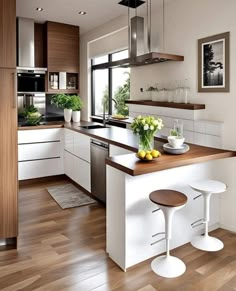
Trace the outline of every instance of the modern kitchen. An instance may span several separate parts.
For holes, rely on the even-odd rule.
[[[235,15],[236,4],[234,0],[102,0],[97,3],[91,0],[50,0],[0,0],[0,219],[0,290],[94,290],[98,291],[117,290],[153,291],[160,290],[236,290],[236,223],[235,202],[236,139],[233,135],[236,85],[234,81],[235,69],[236,24]]]

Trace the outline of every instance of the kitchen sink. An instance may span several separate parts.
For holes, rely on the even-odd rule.
[[[80,126],[81,128],[86,129],[95,129],[104,128],[108,128],[108,127],[101,125],[88,125],[86,126]]]

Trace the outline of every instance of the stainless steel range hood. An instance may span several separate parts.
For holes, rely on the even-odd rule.
[[[157,63],[169,61],[185,61],[183,56],[151,51],[151,0],[147,0],[147,41],[148,53],[144,53],[145,49],[144,32],[145,27],[144,22],[144,18],[136,15],[130,19],[128,27],[129,31],[129,58],[117,61],[113,61],[93,66],[94,69],[101,69],[121,67],[129,67],[142,66]],[[146,2],[139,0],[122,0],[119,4],[123,5],[128,7],[128,9],[132,8],[136,9],[140,6]]]
[[[44,68],[35,68],[35,49],[34,28],[34,21],[33,19],[23,18],[19,18],[17,19],[18,35],[17,33],[18,39],[18,45],[17,56],[18,64],[17,69],[22,70],[36,70],[45,71],[48,69]]]

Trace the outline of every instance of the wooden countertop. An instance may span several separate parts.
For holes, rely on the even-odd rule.
[[[34,130],[43,129],[56,128],[60,128],[64,127],[64,123],[66,122],[63,121],[53,121],[49,122],[45,122],[45,124],[33,126],[18,126],[18,130]]]
[[[155,148],[159,150],[162,154],[162,156],[150,162],[142,162],[134,154],[130,154],[107,158],[106,163],[111,166],[133,176],[145,174],[167,169],[198,163],[206,162],[212,160],[227,158],[236,156],[236,152],[234,151],[211,148],[193,144],[189,144],[190,149],[187,153],[180,155],[173,155],[164,153],[162,146],[166,141],[156,138],[155,141]],[[31,130],[35,129],[58,128],[63,127],[86,135],[91,137],[126,149],[137,153],[137,143],[138,145],[137,137],[131,132],[133,131],[123,128],[116,127],[111,127],[95,129],[85,129],[81,126],[96,124],[91,122],[82,121],[79,123],[49,122],[45,125],[22,127],[17,128],[20,130]]]
[[[18,130],[33,130],[53,128],[62,128],[62,127],[81,133],[91,137],[92,138],[97,139],[129,150],[135,152],[137,151],[137,138],[132,132],[132,131],[125,128],[113,127],[109,127],[105,128],[93,129],[85,129],[81,127],[83,126],[92,125],[97,123],[92,122],[82,121],[78,123],[67,123],[59,121],[49,122],[43,125],[18,127]],[[103,124],[98,124],[101,125]]]
[[[135,176],[145,174],[177,167],[199,163],[205,162],[213,160],[227,158],[236,156],[236,151],[223,150],[212,148],[200,146],[199,145],[189,144],[190,149],[187,153],[180,155],[173,155],[165,153],[162,148],[163,142],[157,141],[155,146],[162,154],[162,156],[154,160],[149,162],[145,162],[141,161],[133,154],[124,155],[108,158],[106,160],[106,164],[111,166],[130,175]]]
[[[64,127],[84,134],[89,136],[92,138],[100,140],[126,149],[135,152],[137,151],[137,143],[138,145],[137,137],[133,134],[131,130],[125,128],[115,127],[111,127],[95,129],[84,129],[80,126],[86,125],[86,121],[82,123],[78,124],[69,123],[65,123]],[[87,124],[92,124],[91,122],[87,122]]]

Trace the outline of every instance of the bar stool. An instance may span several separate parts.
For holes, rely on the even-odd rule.
[[[195,197],[194,200],[202,196],[203,196],[204,202],[204,218],[196,221],[197,222],[191,223],[193,228],[203,224],[205,224],[205,230],[204,235],[199,235],[193,238],[194,239],[190,242],[195,248],[206,251],[217,251],[221,250],[224,246],[223,242],[216,238],[208,235],[208,228],[210,217],[210,199],[212,194],[216,194],[221,193],[226,191],[227,187],[228,186],[223,183],[218,181],[210,180],[204,180],[200,181],[197,181],[190,184],[190,187],[196,191],[201,193],[201,194]]]
[[[153,192],[149,195],[149,199],[154,203],[158,205],[160,210],[163,212],[165,220],[165,230],[166,250],[166,255],[159,256],[152,261],[151,266],[152,270],[157,274],[163,277],[170,278],[177,277],[181,275],[185,272],[186,268],[185,264],[178,258],[170,255],[170,248],[169,243],[171,238],[172,228],[172,219],[175,212],[176,211],[184,207],[187,202],[187,197],[183,193],[176,191],[167,189],[158,190]],[[156,242],[164,240],[162,239]]]

